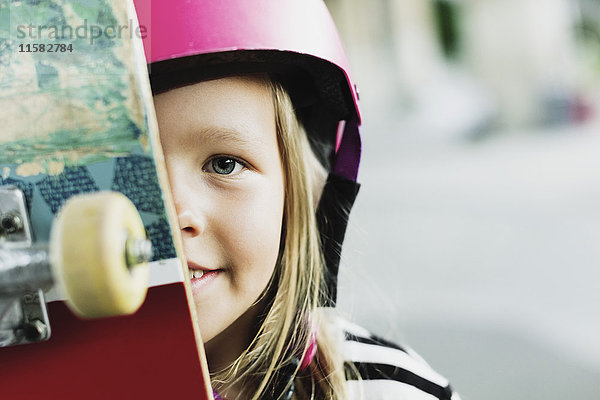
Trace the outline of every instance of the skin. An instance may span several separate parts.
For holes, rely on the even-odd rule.
[[[248,346],[255,329],[254,325],[262,307],[256,304],[273,274],[279,251],[284,204],[284,175],[277,141],[272,96],[261,77],[229,77],[182,87],[158,95],[154,98],[167,170],[183,239],[184,252],[188,262],[204,268],[218,271],[192,281],[194,299],[211,372],[221,368],[236,358]]]

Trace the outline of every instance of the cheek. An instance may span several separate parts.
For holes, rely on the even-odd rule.
[[[273,272],[278,257],[282,225],[283,209],[283,190],[282,185],[266,186],[262,185],[260,189],[248,194],[235,213],[235,217],[231,219],[231,224],[236,230],[236,239],[233,243],[235,248],[229,253],[238,259],[232,261],[240,273],[239,278],[243,278],[247,286],[249,281],[260,290],[264,289]]]

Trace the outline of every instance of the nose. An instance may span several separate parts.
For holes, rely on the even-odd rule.
[[[182,234],[184,238],[189,237],[195,237],[200,235],[204,230],[205,224],[202,218],[196,215],[197,213],[188,208],[177,207],[177,201],[176,205],[178,220]]]
[[[201,194],[196,192],[190,184],[190,181],[186,175],[185,171],[178,170],[175,168],[168,168],[170,185],[179,225],[184,239],[198,236],[202,234],[206,227],[206,217],[201,209]]]

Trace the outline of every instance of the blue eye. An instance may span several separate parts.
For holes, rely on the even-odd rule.
[[[235,172],[239,172],[244,166],[239,162],[230,157],[222,156],[220,157],[216,157],[211,160],[205,165],[203,169],[207,172],[215,173],[221,175],[229,175]]]

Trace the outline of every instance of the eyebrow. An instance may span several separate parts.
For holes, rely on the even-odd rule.
[[[249,135],[245,134],[241,131],[234,128],[217,127],[209,126],[196,131],[196,137],[199,142],[204,143],[211,141],[232,143],[233,142],[239,145],[246,147],[250,145],[255,145],[262,142],[262,140],[253,136],[249,137]]]

